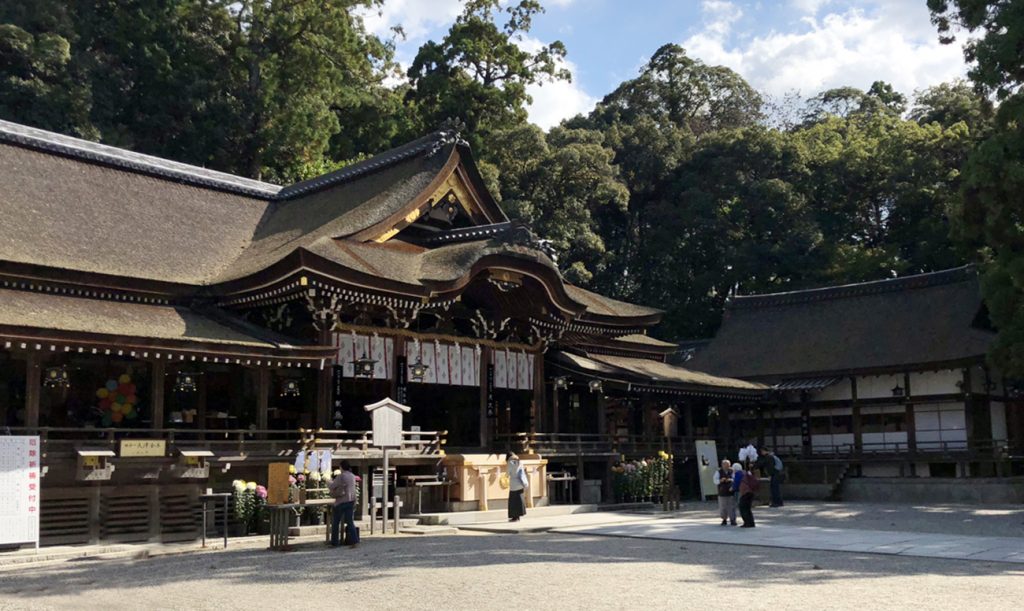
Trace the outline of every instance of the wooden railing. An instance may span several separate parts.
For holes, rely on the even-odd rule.
[[[303,431],[240,429],[177,429],[173,428],[151,429],[38,427],[37,427],[12,427],[4,431],[14,435],[40,435],[44,458],[72,457],[81,448],[118,450],[120,440],[148,439],[165,440],[170,451],[173,447],[208,449],[218,456],[240,456],[256,458],[269,458],[293,454],[313,442],[319,448],[332,448],[335,452],[363,454],[375,452],[372,431],[324,430],[309,430]],[[447,431],[403,431],[400,451],[427,456],[438,456],[445,447]]]
[[[508,448],[518,452],[532,452],[547,456],[611,456],[624,455],[631,457],[655,455],[660,451],[678,454],[690,454],[695,450],[692,438],[680,437],[667,438],[647,435],[584,434],[570,433],[529,433],[523,432],[497,436],[496,441],[500,449]]]
[[[961,441],[918,441],[913,450],[907,442],[883,442],[863,443],[859,448],[853,443],[831,444],[817,444],[810,447],[809,456],[813,458],[858,459],[883,458],[895,456],[920,455],[925,458],[941,455],[962,458],[978,457],[988,459],[1012,458],[1024,454],[1024,449],[1011,447],[1006,440]],[[790,456],[797,457],[804,454],[804,448],[801,444],[779,445],[774,451],[781,456]]]

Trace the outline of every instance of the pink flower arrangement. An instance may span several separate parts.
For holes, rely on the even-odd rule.
[[[304,474],[299,474],[296,478],[298,483],[304,483],[306,478]]]
[[[296,477],[290,475],[289,478],[289,484],[291,485],[295,485],[297,482]]]
[[[268,495],[267,490],[264,486],[258,485],[256,488],[256,496],[261,499],[266,499]]]

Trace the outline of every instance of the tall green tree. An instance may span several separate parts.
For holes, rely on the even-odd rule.
[[[52,0],[11,0],[0,5],[0,24],[5,24],[3,49],[16,45],[0,59],[0,79],[19,85],[5,88],[0,108],[4,118],[82,135],[94,135],[106,143],[244,175],[284,181],[302,177],[307,168],[323,162],[332,138],[349,125],[357,144],[341,152],[359,154],[351,149],[375,140],[356,134],[360,115],[387,74],[392,52],[390,45],[366,33],[358,11],[380,4],[381,0],[101,0],[69,3]],[[66,126],[48,117],[59,113],[46,111],[46,103],[66,111]],[[62,89],[58,84],[67,81],[76,86]],[[59,90],[52,96],[44,87]]]
[[[461,120],[467,127],[467,136],[476,151],[486,158],[488,141],[492,133],[525,123],[527,106],[531,100],[527,92],[528,85],[555,80],[570,80],[571,75],[561,62],[567,51],[559,40],[528,51],[523,43],[524,37],[530,30],[533,18],[544,10],[538,0],[517,0],[506,5],[500,0],[466,0],[464,10],[441,41],[429,41],[421,47],[408,71],[411,87],[407,98],[415,107],[419,120],[418,131],[432,130],[449,118]]]
[[[982,244],[981,257],[986,264],[983,285],[990,318],[1000,332],[991,356],[993,361],[1006,375],[1024,377],[1024,202],[1020,195],[1024,190],[1024,36],[1024,3],[1020,0],[928,0],[928,5],[944,42],[953,42],[955,28],[961,28],[972,34],[964,45],[965,58],[972,64],[968,74],[980,91],[995,96],[999,101],[992,132],[971,154],[964,168],[961,218],[965,236]]]

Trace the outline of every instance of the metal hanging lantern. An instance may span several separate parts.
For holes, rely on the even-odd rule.
[[[409,366],[410,378],[415,381],[423,381],[430,366],[424,364],[421,357],[417,356],[416,362]]]
[[[557,390],[563,390],[568,389],[569,385],[569,381],[567,376],[559,376],[554,378],[554,388]]]
[[[177,392],[197,392],[197,379],[199,374],[190,372],[178,372],[176,376],[174,390]]]
[[[588,382],[588,387],[591,393],[596,393],[602,391],[603,387],[602,381],[599,379],[593,379]]]
[[[298,380],[292,379],[284,379],[281,385],[280,397],[297,397],[301,395],[301,388]]]
[[[891,389],[893,397],[900,397],[904,396],[904,391],[903,387],[898,384]]]
[[[366,352],[363,352],[362,357],[353,361],[354,373],[356,377],[373,377],[375,368],[376,360],[368,358]]]
[[[62,365],[61,366],[49,367],[45,370],[43,381],[43,386],[51,389],[66,388],[70,387],[70,378],[66,366]]]

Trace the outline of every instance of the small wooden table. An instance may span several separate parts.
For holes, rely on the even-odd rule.
[[[571,505],[573,501],[572,488],[571,482],[577,481],[577,477],[565,472],[558,472],[554,473],[549,473],[546,480],[548,484],[559,482],[563,483],[563,490],[568,501],[567,503]]]
[[[290,517],[305,507],[317,506],[325,508],[326,533],[327,531],[326,541],[330,543],[331,519],[335,499],[310,499],[303,503],[291,503],[272,505],[268,505],[267,509],[270,513],[270,550],[285,551],[290,549],[289,545]]]
[[[450,502],[450,495],[451,485],[457,483],[453,480],[438,480],[436,475],[412,475],[403,477],[416,489],[418,494],[418,513],[422,515],[422,499],[423,489],[429,487],[443,487],[444,496],[446,507]]]
[[[199,499],[202,503],[203,507],[202,512],[202,547],[206,547],[207,516],[209,509],[208,504],[213,501],[215,510],[217,500],[222,500],[224,506],[223,521],[222,525],[223,531],[223,541],[224,549],[227,549],[228,534],[228,530],[227,526],[229,506],[228,499],[233,496],[232,493],[211,493],[199,495]]]

